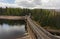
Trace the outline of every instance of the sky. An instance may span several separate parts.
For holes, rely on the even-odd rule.
[[[4,7],[6,7],[19,8],[37,8],[40,9],[38,8],[42,9],[40,8],[45,9],[60,9],[60,0],[0,0],[0,7],[6,8]]]

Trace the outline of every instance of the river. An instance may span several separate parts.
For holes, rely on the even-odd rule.
[[[0,24],[0,39],[15,39],[16,38],[24,35],[26,31],[25,30],[25,25],[23,23],[22,25],[18,24],[10,25],[7,23],[4,23]]]

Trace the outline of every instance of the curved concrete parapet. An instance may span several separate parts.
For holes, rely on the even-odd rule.
[[[60,38],[53,35],[49,33],[49,32],[42,28],[42,27],[32,20],[31,19],[30,17],[27,17],[27,21],[29,22],[30,26],[33,31],[33,33],[35,33],[37,37],[37,39],[60,39]]]

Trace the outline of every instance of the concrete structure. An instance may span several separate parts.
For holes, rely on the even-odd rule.
[[[26,39],[60,39],[60,38],[57,37],[51,34],[47,31],[44,29],[34,21],[29,17],[31,16],[21,16],[23,17],[19,16],[0,16],[0,19],[4,19],[17,20],[21,20],[19,19],[27,21],[26,22],[27,31],[29,35],[29,38],[24,38]],[[17,38],[20,39],[21,39],[21,38]],[[22,39],[23,39],[23,38],[22,38]]]

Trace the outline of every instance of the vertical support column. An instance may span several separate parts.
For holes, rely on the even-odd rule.
[[[30,37],[30,39],[36,39],[36,38],[33,32],[29,26],[29,23],[27,21],[27,30]]]

